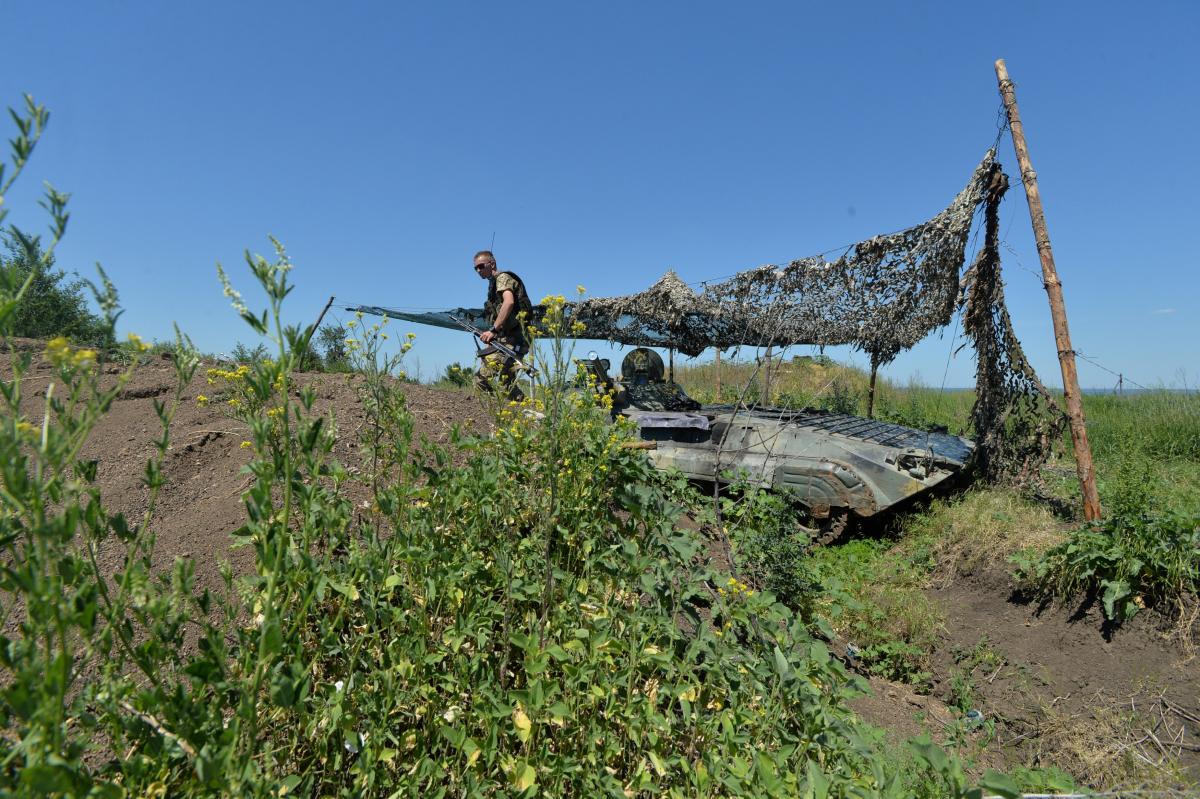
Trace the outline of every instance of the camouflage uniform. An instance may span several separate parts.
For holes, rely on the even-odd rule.
[[[533,307],[522,280],[514,272],[502,271],[496,273],[489,281],[488,297],[484,307],[487,317],[495,321],[503,301],[503,291],[511,291],[514,296],[514,306],[504,325],[496,334],[494,340],[513,350],[522,358],[530,351],[523,330],[523,319],[518,317],[523,313],[526,322]],[[486,346],[479,352],[480,366],[476,374],[476,386],[481,390],[491,392],[495,389],[494,381],[498,378],[508,400],[519,401],[525,396],[516,383],[517,367],[513,358],[502,353],[490,346]]]

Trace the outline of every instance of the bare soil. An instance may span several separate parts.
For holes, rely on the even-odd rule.
[[[993,564],[980,573],[960,575],[950,583],[929,589],[927,594],[947,616],[939,643],[932,655],[934,682],[929,696],[921,696],[910,687],[873,679],[874,696],[855,702],[861,716],[907,738],[926,730],[943,739],[963,718],[958,699],[966,693],[971,707],[981,712],[991,731],[981,728],[973,737],[993,736],[980,758],[980,767],[1057,766],[1089,785],[1177,787],[1200,784],[1200,664],[1177,620],[1146,610],[1124,626],[1107,625],[1095,598],[1065,606],[1041,605],[1018,592],[1003,564]]]
[[[185,391],[171,430],[171,443],[163,466],[166,482],[159,493],[151,527],[156,536],[153,565],[167,569],[177,557],[194,559],[197,587],[221,588],[220,566],[227,562],[235,574],[246,574],[253,570],[253,552],[247,548],[234,548],[231,534],[245,521],[241,495],[251,479],[243,470],[250,460],[250,451],[240,445],[249,437],[244,424],[225,415],[221,403],[198,404],[197,396],[214,394],[202,367]],[[123,512],[133,525],[146,513],[149,495],[143,481],[146,464],[153,457],[160,426],[153,403],[171,401],[175,390],[175,371],[169,359],[154,359],[139,368],[97,427],[80,457],[98,461],[97,484],[110,511]],[[414,443],[424,440],[447,444],[455,424],[469,430],[486,416],[485,408],[471,393],[439,390],[416,384],[403,384],[414,422]],[[316,410],[331,412],[341,434],[334,454],[349,465],[358,462],[354,433],[364,420],[357,392],[360,378],[354,375],[314,373],[294,375],[297,386],[309,385],[316,394]],[[49,364],[38,358],[24,380],[23,410],[30,421],[40,424],[48,384],[57,377]],[[115,541],[99,553],[101,566],[115,571],[124,558]],[[11,378],[10,355],[0,352],[0,378]],[[17,348],[41,352],[45,342],[17,341]],[[119,368],[109,366],[107,377],[115,381]]]

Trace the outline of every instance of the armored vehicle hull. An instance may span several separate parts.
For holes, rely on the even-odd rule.
[[[731,406],[705,406],[696,411],[647,411],[631,406],[622,412],[637,423],[642,438],[655,444],[648,456],[658,468],[675,469],[693,480],[722,484],[737,480],[786,493],[806,510],[821,539],[834,539],[849,521],[870,517],[928,492],[965,469],[975,447],[972,441],[942,432],[929,432],[864,418],[809,409],[798,411],[769,408],[736,409]]]
[[[664,378],[662,361],[653,351],[638,347],[623,360],[621,377],[614,381],[608,374],[609,362],[593,356],[580,364],[595,378],[592,384],[614,396],[616,411],[637,423],[641,438],[653,444],[648,457],[660,469],[674,469],[693,480],[722,485],[738,481],[785,493],[804,510],[819,542],[833,540],[852,520],[868,518],[930,492],[967,468],[975,448],[973,441],[941,431],[926,431],[855,416],[814,409],[797,410],[727,405],[701,406],[672,381]]]

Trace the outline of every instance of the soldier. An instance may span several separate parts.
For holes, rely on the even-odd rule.
[[[523,321],[528,321],[532,306],[523,281],[512,271],[497,271],[497,263],[492,251],[484,250],[474,255],[474,269],[481,278],[489,282],[485,313],[492,321],[492,327],[479,338],[486,344],[496,341],[507,346],[523,358],[529,349],[523,329]],[[516,364],[513,358],[488,346],[478,352],[481,362],[476,375],[476,386],[482,390],[491,392],[495,390],[493,380],[498,377],[508,399],[515,401],[523,400],[524,394],[516,384]]]

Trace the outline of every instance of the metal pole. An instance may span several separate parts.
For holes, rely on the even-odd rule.
[[[1073,349],[1070,339],[1061,283],[1057,274],[1034,169],[1031,162],[1017,105],[1013,83],[1008,74],[1004,60],[995,61],[995,69],[1008,117],[1010,130],[1019,164],[1042,268],[1045,289],[1048,296],[1063,382],[1064,393],[1083,500],[1084,517],[1088,520],[1100,519],[1102,511],[1095,480],[1095,470],[1086,429]]]

